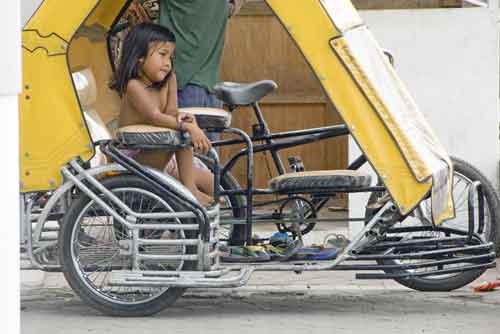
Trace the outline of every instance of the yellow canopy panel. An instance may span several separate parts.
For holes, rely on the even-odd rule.
[[[295,41],[319,79],[325,91],[351,131],[352,135],[368,158],[375,170],[381,177],[403,214],[407,214],[432,190],[432,204],[434,220],[438,223],[454,216],[451,188],[452,165],[449,158],[406,89],[385,57],[380,47],[364,24],[349,0],[266,0]]]
[[[377,43],[365,26],[349,0],[267,0],[301,50],[321,82],[325,91],[349,127],[353,136],[387,186],[403,214],[410,212],[432,188],[433,210],[434,218],[438,221],[454,216],[451,198],[451,162],[408,93],[384,57]],[[90,159],[94,152],[73,84],[69,67],[89,67],[96,76],[110,74],[109,61],[105,52],[105,33],[129,0],[86,0],[72,1],[70,5],[58,0],[45,0],[23,31],[24,91],[21,97],[21,175],[23,192],[56,189],[61,182],[60,168],[71,159],[78,156],[85,160]],[[102,86],[106,78],[99,78],[98,101],[112,102],[113,98]],[[84,28],[76,39],[75,34],[80,27]],[[72,63],[68,58],[69,47],[72,54]]]
[[[23,41],[23,92],[20,98],[20,124],[21,192],[29,192],[55,189],[62,183],[61,167],[75,157],[80,157],[84,160],[89,160],[95,152],[80,107],[68,63],[68,51],[79,28],[86,22],[108,28],[127,2],[126,0],[81,0],[75,1],[45,0],[24,28],[22,35]],[[101,59],[106,59],[107,55],[104,51]]]

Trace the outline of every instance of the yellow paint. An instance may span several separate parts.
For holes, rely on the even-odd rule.
[[[431,175],[431,171],[422,161],[412,143],[406,135],[401,130],[393,119],[384,102],[381,98],[376,89],[367,77],[360,65],[350,51],[349,46],[343,38],[339,38],[331,41],[331,44],[337,54],[342,60],[344,64],[348,69],[370,102],[381,117],[385,125],[392,131],[393,135],[396,133],[397,142],[398,146],[403,148],[407,155],[407,158],[414,163],[413,171],[414,171],[418,180],[422,181]]]
[[[24,28],[24,30],[36,30],[43,36],[48,36],[55,33],[56,34],[66,41],[69,42],[78,28],[95,7],[99,0],[73,0],[69,2],[68,1],[52,0],[45,0],[37,11]]]
[[[20,122],[21,192],[29,192],[56,189],[62,182],[60,168],[76,156],[87,161],[93,156],[94,152],[73,85],[67,57],[72,40],[82,24],[100,26],[107,30],[127,0],[74,0],[70,2],[58,0],[45,0],[24,28],[23,35],[23,92],[20,98]],[[107,54],[103,51],[102,60],[107,62]]]
[[[388,130],[380,119],[377,112],[336,54],[330,44],[333,39],[339,39],[339,52],[342,52],[341,44],[342,39],[341,35],[324,9],[319,0],[306,0],[296,1],[296,5],[287,0],[267,0],[268,4],[279,18],[299,47],[319,79],[326,93],[350,129],[353,136],[377,172],[383,179],[389,191],[398,205],[401,212],[405,214],[421,201],[431,188],[431,179],[419,182],[406,162]]]
[[[128,0],[75,0],[70,2],[55,0],[45,0],[39,9],[26,26],[23,35],[23,55],[24,91],[20,99],[21,137],[21,170],[22,192],[56,189],[62,182],[60,168],[73,158],[78,156],[87,161],[94,153],[71,79],[68,57],[68,48],[72,48],[73,38],[82,24],[87,30],[101,35],[95,43],[82,33],[72,52],[79,55],[78,66],[86,66],[86,60],[80,55],[85,53],[93,56],[89,64],[97,69],[105,67],[109,71],[107,55],[103,49],[104,34]],[[355,67],[353,62],[349,63],[349,52],[342,40],[341,34],[335,27],[319,0],[266,0],[283,23],[316,73],[326,93],[336,107],[375,169],[383,178],[388,189],[399,206],[401,213],[408,213],[431,189],[431,180],[418,182],[373,106],[378,107],[376,94],[368,95],[371,101],[365,95],[343,64],[342,60]],[[362,81],[362,71],[358,71],[358,81]],[[332,39],[337,39],[336,44],[331,45]],[[365,90],[369,92],[372,87],[366,86]]]
[[[37,30],[26,30],[22,32],[23,47],[28,51],[32,53],[38,50],[42,50],[46,52],[48,56],[64,55],[68,47],[68,43],[63,39],[56,34],[52,34],[48,36],[41,36]]]
[[[99,4],[92,14],[85,23],[86,26],[91,26],[95,24],[108,28],[111,26],[117,17],[121,10],[127,2],[127,0],[101,0]]]

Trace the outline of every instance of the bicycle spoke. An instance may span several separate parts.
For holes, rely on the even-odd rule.
[[[93,200],[82,214],[80,220],[75,227],[77,231],[73,239],[74,253],[77,257],[78,267],[87,283],[100,293],[110,297],[115,300],[131,303],[143,301],[162,293],[168,288],[139,288],[117,287],[108,285],[113,276],[113,272],[132,269],[131,257],[121,255],[120,244],[130,239],[131,234],[126,227],[115,221],[113,217],[104,212]],[[165,212],[172,212],[166,203],[151,195],[133,188],[129,189],[114,189],[115,195],[134,212],[144,213]],[[183,254],[187,251],[185,246],[144,246],[141,251],[150,254]],[[143,270],[151,270],[148,266],[153,265],[164,270],[178,270],[182,265],[182,261],[145,261],[139,264]],[[115,204],[108,199],[102,198],[121,215],[123,210],[117,208]],[[142,237],[146,238],[162,237],[153,231]],[[176,231],[174,235],[169,237],[185,238],[183,231]],[[136,223],[159,223],[159,220],[140,220]],[[174,220],[179,224],[179,220]]]

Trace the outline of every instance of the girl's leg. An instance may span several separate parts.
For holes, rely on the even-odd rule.
[[[209,170],[205,168],[201,168],[193,164],[193,173],[195,186],[200,190],[206,194],[212,196],[214,192],[214,179],[213,174]],[[164,167],[164,172],[180,180],[179,176],[177,163],[175,158],[172,158],[169,162],[165,168]]]
[[[195,180],[195,184],[197,187],[199,189],[206,194],[213,196],[214,192],[214,177],[213,173],[206,169],[195,166],[193,168],[193,172]]]
[[[178,169],[179,177],[180,181],[189,189],[202,205],[207,206],[213,203],[213,198],[205,194],[199,190],[195,183],[195,175],[193,163],[193,152],[191,148],[186,148],[176,152],[176,157],[178,165]]]
[[[144,151],[138,154],[135,158],[139,163],[148,166],[152,167],[159,170],[163,170],[164,167],[170,160],[172,158],[173,152],[167,152],[167,153],[160,151],[155,150],[153,151]]]

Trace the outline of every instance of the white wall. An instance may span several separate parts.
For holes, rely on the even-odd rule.
[[[42,2],[44,1],[42,0],[20,0],[21,4],[21,13],[22,11],[21,20],[23,26],[24,26],[31,16]]]
[[[2,290],[2,300],[0,304],[0,322],[2,326],[2,333],[19,333],[20,328],[19,323],[20,300],[19,291],[19,158],[18,103],[17,96],[20,92],[21,86],[21,79],[20,4],[19,0],[3,1],[3,7],[0,13],[0,29],[2,33],[2,52],[0,58],[0,107],[2,118],[0,125],[0,140],[2,144],[2,162],[0,166],[0,173],[3,177],[0,195],[0,206],[2,213],[2,230],[0,234],[0,262],[3,268],[0,278],[0,286]]]
[[[441,141],[450,154],[463,158],[479,168],[497,187],[498,185],[499,143],[499,47],[497,17],[497,12],[483,8],[459,9],[405,10],[377,11],[361,11],[362,16],[383,47],[393,51],[396,61],[396,68]],[[357,195],[350,200],[350,212],[353,217],[363,217],[365,197]],[[350,158],[356,156],[355,143],[350,143]],[[353,224],[353,230],[359,229],[359,224]]]

